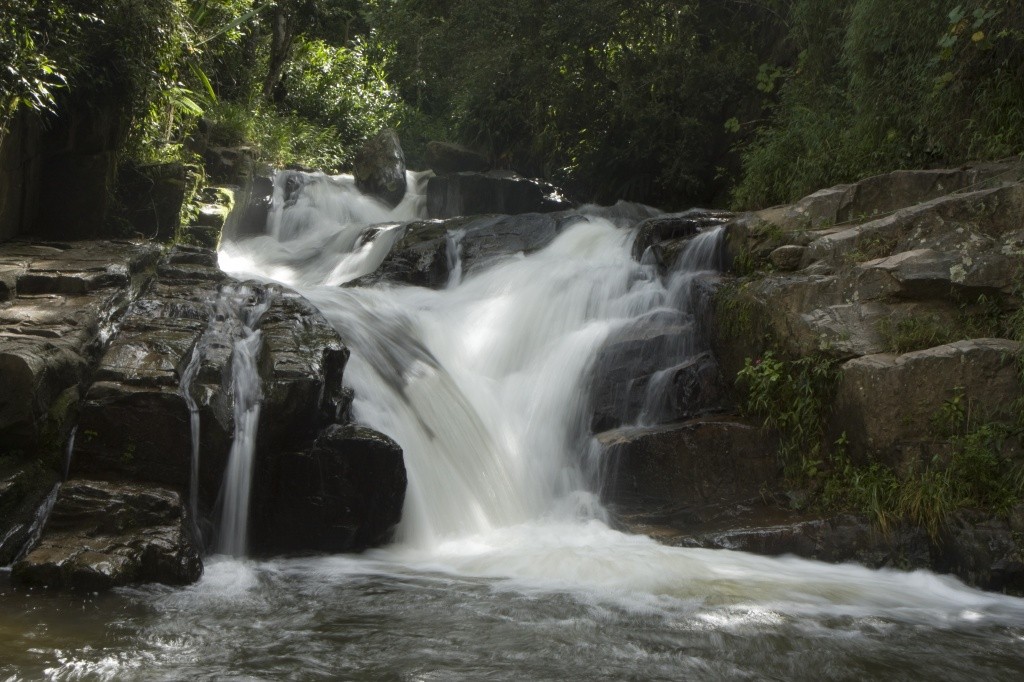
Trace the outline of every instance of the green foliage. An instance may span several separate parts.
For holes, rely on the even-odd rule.
[[[749,414],[762,418],[764,425],[777,431],[780,437],[779,454],[788,477],[795,480],[802,474],[815,475],[823,454],[825,421],[832,402],[838,377],[836,361],[820,357],[809,357],[791,361],[781,360],[770,350],[757,359],[747,359],[744,367],[737,375],[737,383],[746,390],[745,411]]]
[[[754,207],[794,200],[819,188],[898,168],[960,163],[971,159],[1003,157],[1024,152],[1024,70],[1024,10],[1016,0],[971,0],[923,3],[886,0],[845,0],[835,3],[795,0],[789,12],[789,39],[799,54],[795,66],[784,70],[778,97],[770,106],[771,120],[748,141],[742,139],[744,175],[733,195],[737,207]]]
[[[830,460],[829,472],[822,483],[819,505],[827,511],[854,511],[870,515],[884,531],[897,522],[906,521],[925,529],[933,540],[937,540],[955,512],[967,509],[979,509],[1001,514],[1007,513],[1024,496],[1024,468],[1008,454],[1021,447],[1022,425],[980,418],[973,410],[971,402],[959,389],[938,411],[933,421],[936,443],[946,445],[943,453],[900,473],[875,461],[861,466],[852,464],[843,448],[837,448]]]
[[[285,69],[283,82],[287,93],[285,103],[293,113],[323,127],[333,128],[349,156],[356,145],[381,129],[395,124],[401,111],[401,106],[396,94],[392,92],[382,67],[367,58],[365,45],[358,41],[351,46],[332,46],[320,40],[299,39],[294,49],[291,60]]]
[[[258,160],[277,167],[292,165],[339,173],[351,161],[352,147],[344,142],[336,129],[311,122],[306,118],[290,113],[280,113],[271,106],[263,105],[246,106],[222,101],[205,112],[210,126],[210,143],[219,146],[251,146],[257,152]]]
[[[887,350],[894,353],[901,354],[934,347],[966,338],[946,320],[934,315],[922,315],[904,318],[894,321],[888,318],[879,322],[878,329]]]

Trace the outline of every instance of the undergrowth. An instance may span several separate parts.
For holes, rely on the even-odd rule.
[[[762,419],[765,427],[778,431],[780,460],[788,486],[809,492],[806,504],[824,513],[853,512],[869,516],[886,533],[897,524],[908,523],[924,529],[937,542],[952,516],[961,510],[974,509],[1004,515],[1024,498],[1024,468],[1016,458],[1024,446],[1024,401],[1018,400],[1012,411],[1016,419],[997,419],[980,413],[959,387],[934,416],[930,430],[929,459],[898,469],[879,461],[853,462],[845,432],[834,443],[826,443],[826,432],[839,375],[837,362],[820,356],[785,361],[769,350],[756,360],[749,359],[737,377],[738,384],[746,393],[745,412]],[[1024,323],[1024,314],[1014,319]]]

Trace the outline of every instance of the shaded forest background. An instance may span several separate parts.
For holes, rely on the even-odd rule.
[[[125,120],[119,154],[125,162],[192,161],[189,140],[201,130],[213,145],[252,145],[266,162],[335,171],[347,170],[360,143],[384,127],[397,128],[412,167],[422,166],[423,146],[432,138],[462,143],[489,156],[496,166],[551,179],[580,199],[607,202],[623,197],[670,209],[697,204],[751,208],[792,200],[818,188],[901,167],[928,167],[1024,153],[1024,4],[1017,0],[140,0],[0,0],[0,145],[16,117],[30,115],[54,122],[69,109],[116,102]]]

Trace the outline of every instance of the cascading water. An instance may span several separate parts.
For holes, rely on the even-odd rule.
[[[38,634],[0,641],[0,672],[29,670],[55,678],[319,677],[348,679],[543,680],[642,679],[902,679],[1016,680],[1023,668],[1024,608],[1020,600],[968,589],[956,580],[925,572],[905,573],[733,552],[670,547],[609,529],[583,469],[593,443],[587,397],[600,348],[631,330],[657,324],[677,331],[665,364],[679,363],[703,349],[693,288],[713,262],[714,233],[696,238],[666,278],[630,257],[631,224],[651,214],[641,207],[583,208],[580,219],[541,250],[465,268],[441,290],[387,284],[373,288],[337,286],[375,269],[400,233],[399,223],[417,218],[422,199],[413,191],[393,212],[356,192],[350,179],[281,173],[268,235],[223,244],[220,264],[238,277],[280,281],[298,289],[333,323],[352,351],[345,379],[355,391],[354,418],[393,437],[403,448],[410,482],[396,544],[360,555],[253,562],[214,558],[200,584],[179,590],[144,588],[121,594],[108,617],[54,607],[52,655],[43,655]],[[235,385],[236,445],[251,443],[259,385]],[[236,344],[232,367],[236,382],[255,366],[259,330],[252,314]],[[654,371],[635,420],[657,420],[662,398]],[[461,263],[458,238],[449,241],[450,275]],[[78,621],[81,632],[107,632],[102,642],[67,634]],[[40,614],[42,597],[35,595],[22,611]],[[244,538],[244,530],[224,527],[221,538]],[[228,480],[243,484],[247,476],[232,465]]]
[[[233,345],[231,357],[231,367],[234,431],[219,502],[220,512],[217,540],[217,551],[233,556],[245,556],[248,533],[249,506],[262,394],[260,377],[257,364],[262,342],[262,332],[257,328],[260,319],[269,307],[270,298],[247,286],[222,292],[219,308],[224,314],[233,316],[239,324],[239,334]]]

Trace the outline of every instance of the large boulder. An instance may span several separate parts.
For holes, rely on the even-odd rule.
[[[39,544],[25,558],[14,565],[11,577],[15,584],[84,591],[97,591],[130,584],[156,582],[174,585],[184,585],[198,580],[202,572],[200,553],[192,538],[190,520],[178,494],[169,490],[139,484],[74,481],[62,485]]]
[[[661,242],[669,240],[690,239],[705,230],[728,222],[732,214],[720,211],[711,211],[703,209],[692,209],[681,213],[661,215],[646,219],[637,226],[636,235],[632,248],[632,256],[639,261],[650,247]]]
[[[941,452],[946,439],[934,425],[945,403],[960,396],[965,410],[970,410],[976,419],[1014,418],[1011,405],[1022,389],[1015,361],[1021,347],[1018,343],[1004,339],[974,339],[901,355],[887,354],[868,355],[843,364],[832,426],[834,433],[845,432],[852,451],[875,458],[898,469]]]
[[[781,468],[775,455],[773,439],[761,429],[732,417],[698,419],[672,425],[614,430],[600,434],[597,438],[603,449],[601,498],[619,513],[640,509],[646,511],[662,509],[668,512],[745,504],[778,487],[781,481]]]
[[[426,144],[426,162],[428,167],[438,175],[462,172],[484,172],[490,169],[490,162],[482,155],[458,144],[435,141],[431,141]]]
[[[171,250],[158,266],[157,275],[124,316],[119,329],[95,368],[95,379],[81,405],[79,428],[71,463],[72,476],[149,482],[185,493],[191,490],[192,409],[194,403],[199,426],[199,458],[196,506],[203,521],[213,513],[235,432],[233,379],[235,344],[243,333],[243,318],[259,315],[260,345],[257,362],[263,407],[257,435],[258,453],[287,450],[312,442],[320,428],[345,416],[350,399],[341,384],[348,352],[330,325],[311,305],[292,291],[234,281],[216,268],[216,254],[206,249],[180,246]]]
[[[272,451],[261,457],[255,475],[250,547],[257,554],[269,554],[354,551],[382,544],[388,540],[394,527],[400,521],[407,480],[401,448],[386,436],[365,427],[333,425],[320,434],[312,448],[301,452]]]
[[[148,238],[166,242],[174,238],[181,218],[181,213],[189,181],[189,169],[179,162],[137,165],[124,165],[118,170],[117,185],[117,197],[123,216],[136,232]]]
[[[361,192],[377,197],[390,206],[396,206],[404,197],[406,190],[406,170],[405,157],[397,133],[390,129],[386,129],[366,142],[356,155],[353,169],[356,185]]]
[[[509,171],[490,171],[485,173],[462,172],[429,178],[427,185],[427,206],[429,218],[442,219],[460,216],[488,214],[513,214],[560,211],[572,208],[572,204],[557,187],[539,180],[528,179]]]

